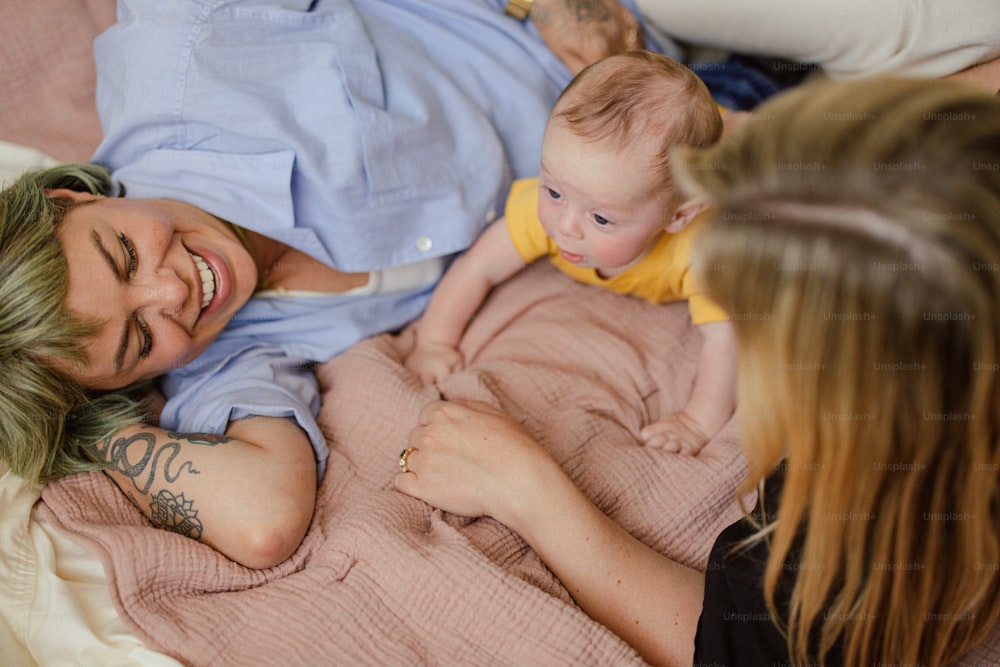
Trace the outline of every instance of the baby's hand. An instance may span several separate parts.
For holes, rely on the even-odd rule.
[[[644,446],[661,448],[670,452],[692,455],[696,455],[710,438],[701,424],[684,412],[679,412],[646,426],[640,433]]]
[[[416,374],[422,382],[429,384],[437,383],[452,373],[462,369],[463,365],[463,359],[461,353],[453,347],[445,344],[429,342],[430,343],[419,343],[405,360],[404,365]]]

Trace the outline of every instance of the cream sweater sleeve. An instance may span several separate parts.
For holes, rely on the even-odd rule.
[[[655,25],[676,40],[733,51],[820,64],[828,75],[835,78],[851,78],[891,72],[911,76],[941,77],[1000,56],[1000,2],[993,0],[845,0],[805,3],[800,0],[637,0],[638,7]]]

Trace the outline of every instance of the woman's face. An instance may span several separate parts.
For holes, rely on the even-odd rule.
[[[102,324],[96,336],[85,344],[86,365],[67,365],[64,371],[90,389],[116,389],[141,380],[147,380],[183,366],[202,352],[253,294],[258,274],[252,259],[229,225],[197,208],[177,201],[109,198],[63,190],[49,192],[50,196],[70,199],[81,204],[71,208],[57,230],[68,265],[69,284],[65,304],[71,313]]]

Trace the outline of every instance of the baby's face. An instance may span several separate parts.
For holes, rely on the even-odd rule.
[[[583,268],[595,268],[605,276],[615,275],[642,257],[670,221],[672,193],[659,185],[659,180],[649,165],[651,156],[642,153],[642,148],[625,151],[598,143],[584,142],[560,121],[551,121],[546,129],[543,141],[538,212],[543,229],[557,245],[564,259]]]

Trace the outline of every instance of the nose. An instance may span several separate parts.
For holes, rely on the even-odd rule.
[[[557,230],[564,238],[575,239],[582,238],[582,227],[579,221],[579,216],[567,207],[558,213],[555,219],[554,223]]]
[[[134,310],[141,310],[170,317],[176,316],[182,309],[190,294],[190,288],[176,273],[170,270],[165,270],[154,273],[150,273],[142,277],[136,276],[130,281],[128,288],[130,304]]]

